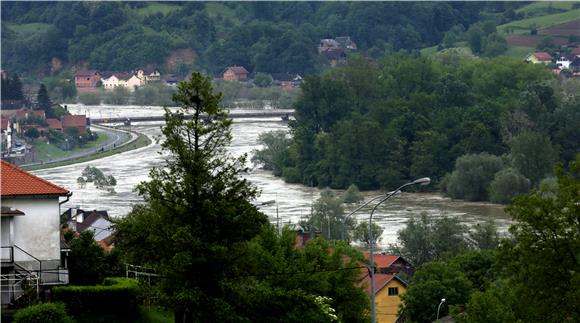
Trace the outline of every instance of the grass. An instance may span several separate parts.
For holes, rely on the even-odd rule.
[[[535,2],[525,6],[514,11],[518,13],[531,14],[548,11],[551,8],[565,10],[571,10],[574,3],[573,1],[541,1],[539,2]]]
[[[174,317],[173,313],[164,309],[158,307],[152,306],[153,307],[139,306],[139,313],[140,317],[139,322],[144,323],[174,323]]]
[[[526,47],[508,46],[507,50],[503,55],[512,57],[517,58],[524,59],[525,57],[528,53],[536,51],[536,49],[532,47]]]
[[[142,17],[145,17],[149,15],[157,13],[161,13],[164,15],[166,15],[171,12],[180,8],[180,7],[172,4],[156,2],[147,2],[145,7],[137,9],[137,14]]]
[[[56,163],[27,166],[21,167],[24,169],[29,171],[64,166],[98,159],[114,155],[120,153],[128,151],[147,146],[153,142],[147,136],[143,134],[139,134],[138,138],[133,142],[129,144],[109,150],[77,158]]]
[[[35,34],[41,33],[45,33],[52,25],[47,23],[28,23],[26,24],[9,24],[8,27],[16,33],[17,33],[18,37],[22,38],[26,38]]]
[[[421,49],[420,51],[422,56],[429,56],[437,53],[438,52],[437,47],[438,49],[438,45],[434,46]]]
[[[66,157],[66,156],[93,148],[106,142],[110,138],[107,134],[102,131],[96,141],[89,142],[82,147],[78,148],[68,151],[64,151],[59,148],[55,145],[45,143],[41,141],[37,141],[33,143],[34,147],[37,149],[38,155],[38,159],[46,161],[52,159]]]
[[[576,9],[565,12],[535,17],[514,21],[497,27],[498,31],[505,34],[507,29],[510,28],[514,30],[514,34],[529,34],[532,27],[535,26],[535,28],[544,28],[556,25],[562,23],[578,20],[580,16],[580,9]]]

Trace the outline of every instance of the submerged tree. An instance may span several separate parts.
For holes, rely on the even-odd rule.
[[[116,247],[123,251],[130,262],[151,266],[165,278],[160,283],[166,302],[174,307],[176,322],[211,321],[223,321],[234,316],[232,307],[223,302],[220,281],[236,271],[236,262],[243,257],[243,244],[253,238],[268,219],[249,202],[257,195],[256,189],[239,176],[245,172],[245,156],[233,158],[224,150],[231,140],[230,126],[232,122],[219,106],[220,96],[213,93],[210,79],[198,73],[193,73],[189,80],[180,83],[173,99],[180,107],[176,113],[166,112],[166,124],[162,129],[163,136],[162,147],[169,155],[164,166],[152,169],[149,181],[141,183],[137,189],[146,202],[137,206],[117,224],[117,238]],[[185,115],[191,115],[192,119],[186,119]]]

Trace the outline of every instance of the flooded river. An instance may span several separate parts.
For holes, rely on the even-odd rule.
[[[137,184],[148,179],[149,168],[162,165],[163,157],[160,153],[160,146],[154,142],[149,146],[94,161],[32,172],[72,191],[73,195],[70,200],[64,207],[78,206],[85,209],[108,210],[111,216],[121,217],[131,210],[132,205],[143,201],[133,190]],[[375,216],[376,222],[384,227],[381,246],[396,242],[396,234],[410,217],[415,216],[424,211],[434,217],[449,216],[458,217],[462,223],[472,225],[493,218],[500,229],[504,232],[512,221],[504,214],[502,206],[486,203],[474,203],[459,201],[453,201],[435,193],[421,194],[404,193],[393,197],[379,208]],[[267,172],[259,169],[255,169],[246,177],[262,191],[257,203],[274,200],[278,202],[260,208],[275,224],[277,212],[280,223],[296,223],[310,212],[312,203],[318,198],[320,190],[296,184],[289,184]],[[258,148],[257,139],[260,133],[276,130],[287,130],[287,124],[278,119],[241,119],[233,124],[233,141],[228,150],[234,155],[248,154],[248,161],[253,150]],[[73,113],[81,113],[96,117],[110,117],[148,115],[163,115],[163,110],[158,107],[119,107],[111,106],[87,107],[80,105],[69,105],[69,110]],[[95,166],[108,175],[112,175],[117,179],[116,194],[110,194],[102,190],[98,190],[91,184],[81,188],[76,181],[87,165]],[[160,135],[160,123],[141,123],[132,125],[132,129],[154,138]],[[369,209],[360,211],[355,218],[360,221],[368,220]],[[377,191],[364,193],[368,199],[382,193]]]

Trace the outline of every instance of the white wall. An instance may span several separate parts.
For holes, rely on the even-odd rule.
[[[58,197],[51,197],[49,198],[5,199],[1,200],[3,206],[13,207],[25,213],[25,216],[18,216],[14,217],[14,244],[40,260],[60,260],[60,216],[59,201]],[[15,249],[14,253],[15,261],[27,261],[31,259]]]

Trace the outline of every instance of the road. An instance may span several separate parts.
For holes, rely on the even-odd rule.
[[[96,147],[89,149],[76,152],[64,157],[52,159],[49,161],[42,161],[21,165],[19,166],[29,166],[43,164],[45,165],[69,160],[74,159],[85,156],[94,154],[98,152],[108,150],[124,145],[128,144],[132,142],[138,138],[137,134],[133,132],[127,132],[129,131],[115,129],[98,125],[92,125],[92,128],[96,128],[100,130],[99,132],[103,132],[107,134],[108,140],[104,143]],[[130,139],[127,139],[130,134]]]

